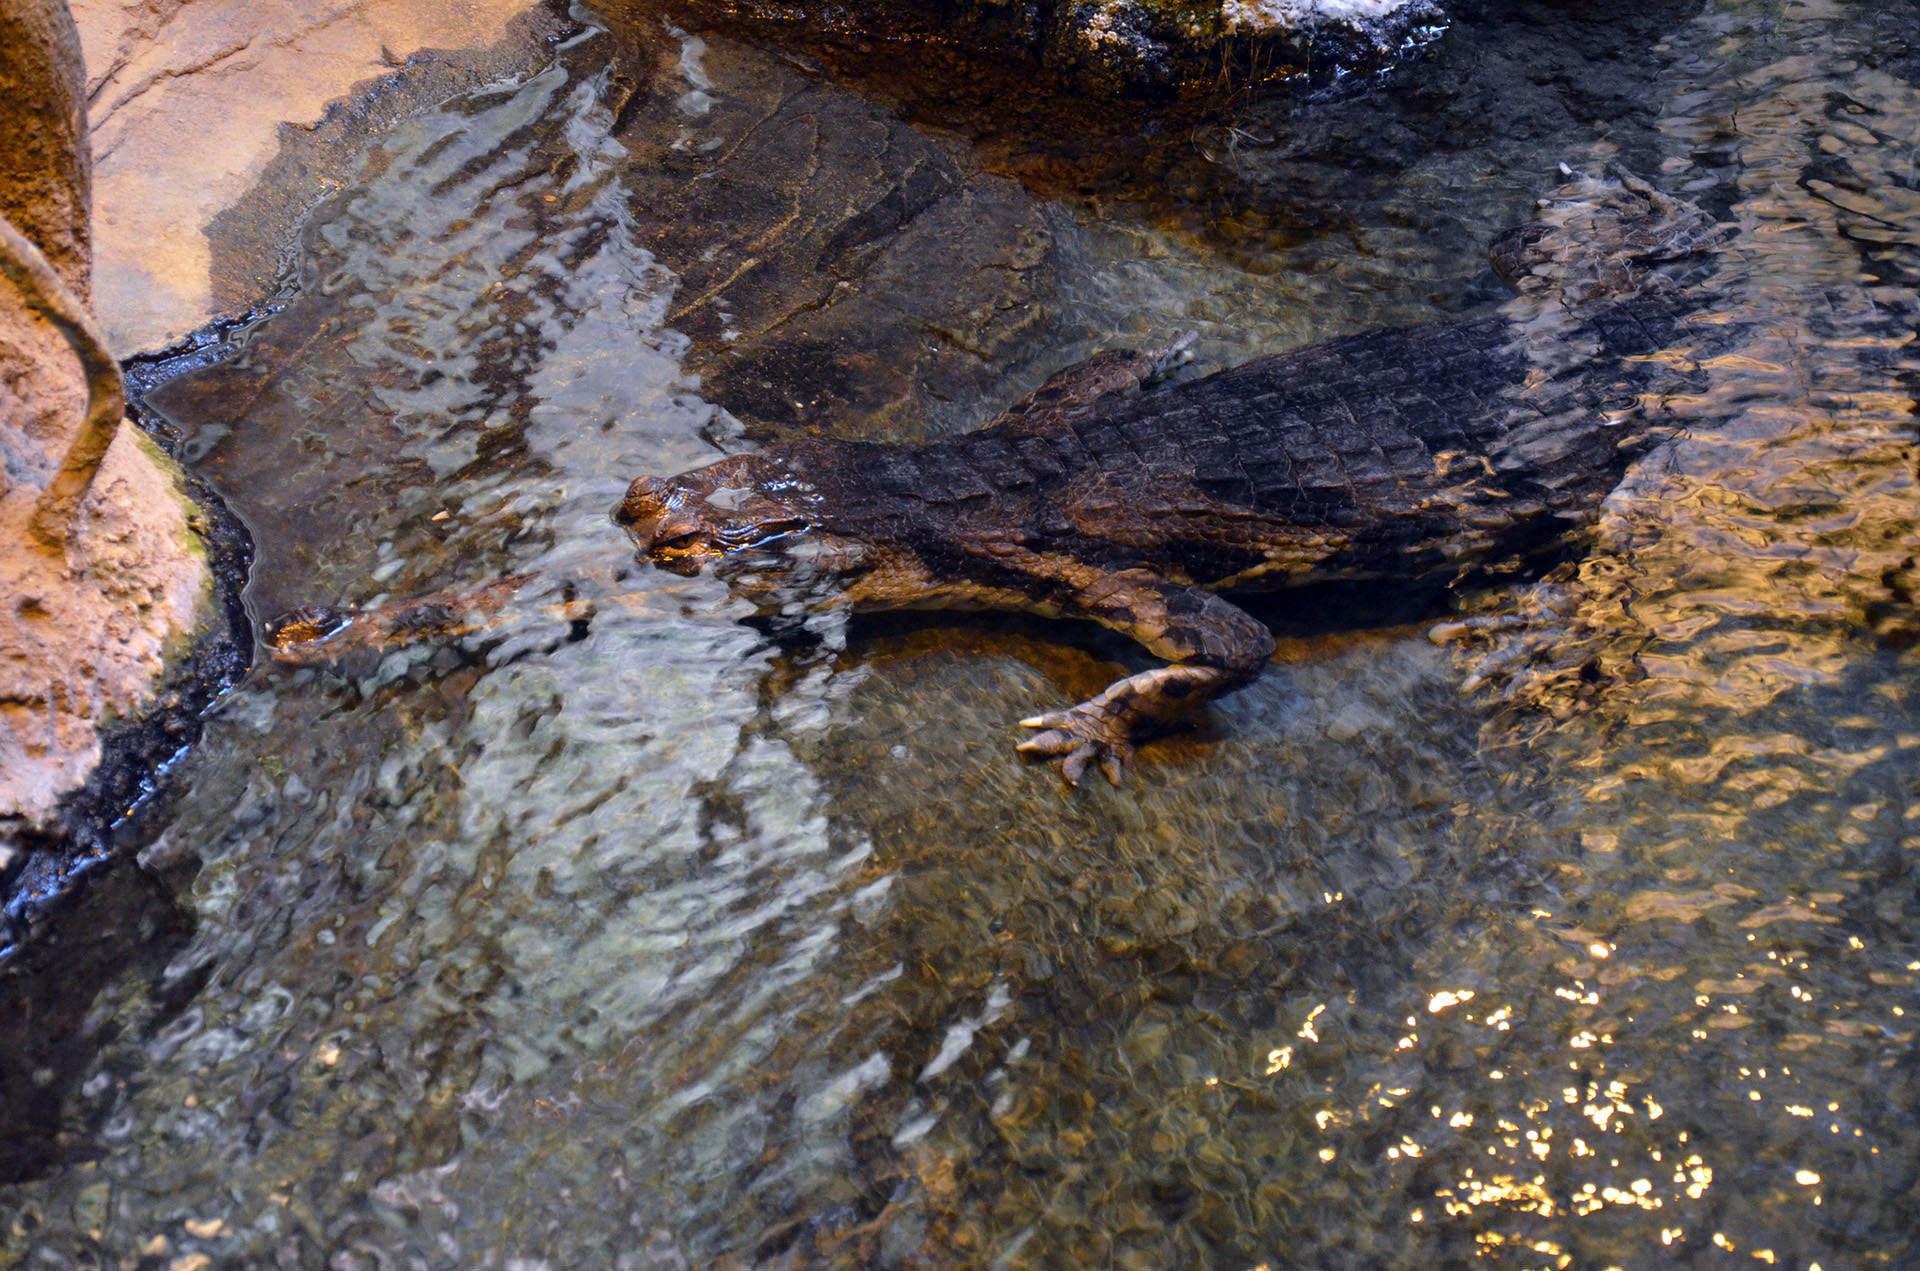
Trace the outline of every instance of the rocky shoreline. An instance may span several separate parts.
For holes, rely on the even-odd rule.
[[[35,925],[58,910],[84,876],[118,858],[157,829],[156,819],[164,815],[166,774],[174,762],[199,739],[209,710],[248,671],[253,661],[253,628],[242,597],[252,557],[252,541],[245,527],[208,483],[187,471],[187,491],[200,510],[193,528],[204,545],[218,614],[160,684],[152,707],[140,716],[110,725],[101,733],[101,761],[83,786],[65,795],[47,823],[13,837],[9,859],[0,860],[0,966],[20,946]],[[173,455],[165,430],[136,410],[129,417]]]

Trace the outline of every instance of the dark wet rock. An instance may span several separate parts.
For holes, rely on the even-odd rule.
[[[1651,92],[1669,56],[1663,43],[1699,9],[1698,0],[1634,0],[1602,10],[1557,5],[1550,11],[1510,0],[1468,0],[1455,6],[1447,38],[1395,76],[1390,90],[1307,101],[1276,99],[1252,103],[1232,117],[1200,125],[1164,151],[1165,182],[1202,207],[1258,208],[1265,217],[1218,218],[1217,225],[1186,212],[1186,226],[1237,257],[1249,257],[1273,241],[1314,239],[1319,262],[1296,258],[1297,266],[1354,270],[1356,258],[1391,254],[1389,243],[1406,235],[1446,245],[1454,259],[1477,265],[1483,257],[1475,226],[1523,220],[1542,155],[1566,162],[1578,157],[1552,152],[1553,138],[1588,134],[1637,171],[1655,171],[1661,159],[1659,117]],[[1431,302],[1455,311],[1486,303],[1491,275],[1467,276],[1432,289]]]
[[[1207,73],[1226,90],[1216,98],[1117,104],[1039,65],[1039,55],[990,58],[972,52],[964,21],[889,36],[886,21],[857,6],[809,23],[812,6],[680,5],[688,24],[744,33],[888,106],[916,125],[964,136],[983,165],[1045,196],[1132,202],[1258,275],[1280,268],[1276,255],[1316,241],[1325,261],[1288,260],[1285,268],[1365,269],[1354,260],[1397,253],[1375,240],[1401,234],[1454,237],[1462,260],[1479,258],[1481,227],[1522,219],[1546,139],[1583,129],[1614,141],[1629,164],[1644,171],[1655,163],[1658,115],[1650,91],[1666,60],[1663,41],[1699,10],[1699,0],[1631,0],[1603,11],[1555,7],[1550,14],[1516,0],[1460,0],[1448,6],[1445,35],[1401,49],[1386,77],[1348,75],[1316,91],[1249,92],[1216,62]],[[649,29],[659,21],[655,6],[627,0],[604,8],[618,28]],[[1450,308],[1488,300],[1483,291],[1442,300]],[[1383,211],[1388,223],[1368,226],[1361,219]]]
[[[1046,74],[1072,90],[1107,97],[1183,97],[1222,100],[1238,92],[1282,81],[1325,82],[1391,65],[1406,52],[1433,39],[1446,19],[1434,0],[1057,0],[925,0],[907,4],[862,0],[852,4],[770,3],[765,0],[690,0],[681,6],[697,16],[734,22],[799,42],[862,49],[871,44],[957,50],[976,60]]]
[[[1052,287],[1052,235],[1036,204],[1012,182],[983,172],[963,147],[919,132],[888,111],[799,68],[736,41],[716,38],[687,44],[656,40],[636,50],[653,61],[652,81],[632,86],[616,136],[632,153],[626,176],[648,248],[680,281],[668,321],[695,340],[688,368],[701,373],[704,393],[766,436],[791,428],[867,436],[926,435],[971,423],[1028,337],[1044,322]],[[694,123],[703,135],[697,147],[683,140]]]

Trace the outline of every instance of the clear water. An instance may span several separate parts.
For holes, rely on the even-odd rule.
[[[0,1249],[18,1265],[830,1265],[1400,1266],[1911,1265],[1919,1136],[1920,696],[1915,695],[1920,78],[1910,6],[1717,3],[1635,16],[1633,58],[1584,53],[1550,18],[1459,27],[1420,83],[1452,104],[1351,101],[1247,114],[1232,146],[1199,136],[1181,158],[1205,189],[1036,201],[969,160],[963,129],[930,137],[745,45],[680,35],[642,7],[586,31],[539,74],[449,103],[383,135],[304,237],[297,297],[235,339],[234,357],[153,394],[259,538],[255,609],[400,596],[527,570],[545,594],[622,595],[586,627],[527,620],[328,671],[262,667],[225,705],[183,771],[171,824],[142,857],[191,921],[158,971],[137,959],[96,997],[86,1072],[63,1086],[56,1165],[0,1192]],[[1695,425],[1611,500],[1592,551],[1551,581],[1460,601],[1530,623],[1485,643],[1436,644],[1423,615],[1273,612],[1284,638],[1275,666],[1191,731],[1147,748],[1127,787],[1064,793],[1051,770],[1015,761],[1013,721],[1101,686],[1118,650],[1081,632],[1021,621],[816,623],[808,642],[772,644],[718,588],[638,567],[605,516],[630,476],[692,466],[777,428],[727,411],[778,364],[821,392],[799,425],[905,438],[979,423],[1047,371],[1101,344],[1194,327],[1211,362],[1497,303],[1478,250],[1568,163],[1618,153],[1736,223],[1709,311],[1738,335],[1685,409]],[[954,173],[939,239],[848,267],[819,247],[917,164]],[[763,357],[785,312],[872,342],[833,364]],[[771,120],[813,137],[798,175],[735,160]],[[1409,119],[1481,116],[1511,98],[1520,125],[1467,135],[1408,135]],[[1562,75],[1534,82],[1520,62],[1551,46]],[[1488,658],[1507,665],[1487,689],[1461,687]],[[708,181],[713,220],[684,222]]]

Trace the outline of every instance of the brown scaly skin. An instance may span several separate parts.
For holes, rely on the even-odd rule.
[[[1494,245],[1495,267],[1537,307],[1494,319],[1372,331],[1170,386],[1154,382],[1184,355],[1185,339],[1155,351],[1106,353],[1060,374],[980,431],[918,447],[806,438],[673,477],[636,479],[614,515],[658,568],[689,575],[711,565],[738,592],[775,611],[802,606],[1002,609],[1089,620],[1129,636],[1168,665],[1124,677],[1089,701],[1021,721],[1036,732],[1019,749],[1062,761],[1073,784],[1094,764],[1116,782],[1143,726],[1172,719],[1257,677],[1275,646],[1268,629],[1216,592],[1343,579],[1451,579],[1550,547],[1590,514],[1661,426],[1660,395],[1685,385],[1679,358],[1651,356],[1685,342],[1694,301],[1660,269],[1697,257],[1724,235],[1705,214],[1617,171],[1607,179],[1576,178],[1542,203],[1540,219]],[[360,636],[377,640],[383,622],[363,616]],[[393,638],[409,638],[403,612]]]
[[[674,477],[637,479],[614,515],[658,566],[684,573],[717,564],[738,590],[777,597],[786,578],[835,584],[825,601],[862,609],[963,606],[1087,619],[1129,636],[1169,665],[1125,677],[1089,701],[1021,721],[1036,732],[1020,750],[1061,760],[1070,784],[1095,763],[1116,782],[1138,731],[1255,679],[1275,646],[1268,630],[1215,591],[1344,579],[1450,577],[1551,544],[1595,509],[1658,426],[1656,396],[1679,374],[1645,356],[1677,344],[1691,302],[1654,267],[1699,253],[1722,235],[1705,215],[1618,171],[1607,181],[1579,178],[1542,205],[1542,221],[1497,243],[1496,264],[1517,290],[1557,307],[1549,335],[1574,353],[1557,369],[1528,347],[1542,332],[1508,318],[1370,332],[1173,386],[1151,387],[1185,344],[1143,353],[1109,353],[1064,372],[981,431],[915,448],[807,438]]]

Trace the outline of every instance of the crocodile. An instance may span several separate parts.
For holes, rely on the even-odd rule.
[[[1598,178],[1569,172],[1529,224],[1497,238],[1489,257],[1516,294],[1497,316],[1374,330],[1186,379],[1187,337],[1150,349],[1108,351],[1061,372],[978,431],[913,446],[806,436],[674,476],[639,476],[612,514],[649,561],[677,575],[712,571],[770,613],[806,607],[987,609],[1087,620],[1129,637],[1164,664],[1124,676],[1090,700],[1023,719],[1025,754],[1059,760],[1070,785],[1095,766],[1115,784],[1143,734],[1257,678],[1276,646],[1270,630],[1222,593],[1336,581],[1452,582],[1547,555],[1590,520],[1631,462],[1674,428],[1663,398],[1688,386],[1685,346],[1700,306],[1698,280],[1729,231],[1706,213],[1615,166]],[[363,640],[406,626],[404,612],[360,627]],[[444,622],[445,598],[435,597],[428,627]]]

